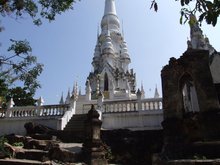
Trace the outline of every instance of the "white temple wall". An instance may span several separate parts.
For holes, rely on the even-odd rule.
[[[57,119],[59,118],[46,117],[40,118],[33,117],[31,118],[9,118],[1,119],[0,122],[0,136],[3,135],[8,134],[12,134],[12,133],[20,135],[26,135],[26,129],[24,128],[24,124],[30,122],[34,122],[34,123],[43,125],[54,129],[58,129],[59,131],[61,124],[61,120]]]
[[[117,113],[107,113],[102,114],[102,122],[103,120],[102,127],[104,129],[122,129],[141,130],[149,130],[162,129],[161,123],[163,120],[163,110],[156,110],[150,111],[144,111]]]

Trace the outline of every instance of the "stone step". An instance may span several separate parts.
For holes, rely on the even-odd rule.
[[[51,144],[55,145],[58,144],[57,141],[51,140],[40,140],[32,139],[23,147],[26,149],[36,149],[43,150],[47,150],[48,145],[53,145]]]
[[[167,162],[166,165],[220,165],[220,161],[219,159],[215,159],[211,160],[213,159],[205,160],[191,160],[187,159],[189,160],[172,160]]]
[[[84,121],[86,120],[87,116],[87,114],[76,114],[78,115],[73,115],[69,122],[67,124],[65,128],[63,129],[66,131],[83,131],[84,129]]]
[[[205,158],[210,159],[220,158],[220,141],[204,141],[200,142],[194,142],[191,147],[190,151],[193,153],[195,153],[200,156],[204,156]]]
[[[20,151],[16,152],[16,158],[19,159],[23,159],[34,160],[43,161],[48,160],[48,151],[39,150],[35,149],[21,149],[23,150],[18,150]]]
[[[50,161],[43,162],[34,160],[18,159],[0,159],[0,165],[52,165],[52,162]]]

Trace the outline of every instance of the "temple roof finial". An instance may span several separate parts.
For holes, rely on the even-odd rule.
[[[60,105],[64,104],[63,91],[62,93],[59,104],[62,104]]]
[[[70,87],[68,90],[67,96],[65,102],[65,104],[69,104],[70,102],[71,95],[70,94]]]
[[[157,88],[157,84],[155,90],[154,98],[159,98],[160,96]]]
[[[116,13],[115,0],[105,0],[105,6],[104,15],[101,22],[102,31],[105,31],[108,25],[109,30],[118,31],[119,31],[120,27],[120,23],[119,21]]]
[[[124,37],[124,31],[123,20],[122,21],[122,37]]]
[[[116,15],[118,15],[116,13],[115,0],[106,0],[105,3],[105,7],[104,16],[107,15],[111,14]]]
[[[142,80],[141,82],[141,87],[142,99],[146,98],[145,97],[145,92]]]

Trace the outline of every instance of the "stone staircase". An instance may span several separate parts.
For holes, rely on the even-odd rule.
[[[68,162],[75,162],[79,161],[77,156],[78,154],[81,150],[80,146],[76,146],[76,144],[66,144],[53,140],[42,140],[34,139],[30,137],[24,137],[22,142],[17,139],[21,140],[21,136],[13,135],[14,136],[12,139],[18,142],[20,142],[24,143],[24,146],[20,146],[16,147],[11,145],[7,143],[7,146],[11,147],[10,148],[10,155],[14,155],[10,158],[11,157],[0,158],[0,165],[53,165],[58,163],[59,164],[68,164]]]
[[[64,127],[64,131],[68,131],[79,132],[83,133],[84,131],[84,121],[86,120],[87,116],[87,114],[76,114],[74,115],[73,115],[69,122],[67,124],[65,128]]]

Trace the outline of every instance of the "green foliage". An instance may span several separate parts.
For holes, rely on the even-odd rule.
[[[154,9],[157,13],[158,9],[158,5],[156,1],[154,0],[153,0],[151,4],[151,5],[150,9],[154,8]]]
[[[105,152],[105,159],[107,159],[110,163],[114,158],[114,156],[113,156],[111,148],[107,145],[108,144],[103,143],[103,148]]]
[[[66,10],[73,9],[73,4],[77,1],[73,0],[40,0],[36,1],[32,0],[0,0],[0,12],[3,17],[7,16],[8,15],[14,15],[19,18],[20,17],[24,15],[28,15],[33,19],[33,23],[37,25],[41,25],[42,23],[41,18],[44,18],[50,21],[55,20],[56,15],[65,12]]]
[[[193,156],[193,159],[198,160],[206,160],[207,158],[205,156],[196,154]]]
[[[11,97],[12,99],[13,97],[13,100],[15,104],[15,106],[24,106],[35,105],[36,101],[37,100],[33,99],[33,94],[29,92],[24,88],[18,87],[10,89],[9,89],[7,94],[6,96],[6,100],[9,101]]]
[[[12,44],[8,50],[9,54],[5,55],[0,54],[0,80],[4,80],[4,84],[6,84],[9,88],[12,84],[14,85],[18,81],[23,82],[23,88],[26,93],[32,95],[35,93],[36,89],[40,87],[40,83],[36,80],[41,73],[43,69],[43,65],[37,62],[37,58],[35,56],[31,55],[32,49],[28,41],[27,40],[19,41],[11,39]],[[66,11],[66,10],[73,9],[73,4],[77,1],[73,0],[37,0],[39,1],[31,0],[0,0],[0,14],[2,17],[15,16],[16,19],[22,18],[28,16],[32,18],[35,25],[41,25],[42,23],[41,19],[43,18],[51,21],[55,20],[56,15],[60,14]],[[0,102],[3,102],[6,95],[5,95],[4,91],[0,91]],[[4,28],[0,26],[0,33]],[[1,87],[4,88],[4,85]]]
[[[205,20],[207,24],[212,24],[214,27],[217,23],[217,20],[220,14],[220,1],[218,0],[211,0],[213,1],[207,0],[176,0],[174,1],[179,1],[182,8],[180,14],[181,12],[180,22],[181,24],[185,23],[190,20],[190,15],[192,14],[196,15],[197,12],[199,14],[199,18],[198,20],[200,23],[204,21],[202,20]],[[153,0],[151,6],[152,9],[153,7],[156,12],[158,10],[158,6],[156,0]]]
[[[8,143],[8,140],[3,136],[1,136],[0,139],[0,152],[4,153],[6,156],[11,157],[11,154],[6,150],[5,149],[5,143]]]
[[[22,106],[35,105],[36,101],[33,97],[34,94],[29,92],[27,89],[21,87],[9,88],[8,87],[4,82],[4,80],[0,79],[0,107],[4,108],[5,110],[6,106],[6,104],[12,97],[16,106]]]
[[[6,96],[8,91],[8,87],[6,83],[5,84],[5,80],[0,79],[0,107],[2,108],[6,108],[6,97],[4,96]]]
[[[24,145],[24,143],[22,142],[16,142],[12,144],[12,146],[19,147],[23,147]]]
[[[0,56],[0,79],[5,81],[4,83],[8,86],[12,85],[13,84],[17,81],[19,81],[23,82],[24,88],[26,90],[33,94],[35,93],[36,89],[40,87],[40,85],[38,81],[37,80],[38,76],[42,73],[43,69],[43,65],[37,62],[37,58],[31,54],[32,49],[31,48],[29,44],[26,40],[22,41],[11,40],[12,44],[8,49],[9,55],[5,56]],[[2,96],[1,93],[0,96]]]

